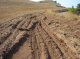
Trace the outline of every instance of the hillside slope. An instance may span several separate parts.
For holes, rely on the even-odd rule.
[[[28,0],[0,0],[0,2],[31,2]]]
[[[51,1],[47,0],[43,2],[37,2],[39,3],[33,2],[28,3],[22,2],[13,2],[10,0],[10,3],[9,1],[5,2],[0,2],[0,59],[80,59],[80,17],[76,15],[72,14],[68,12],[67,12],[66,8],[65,8],[54,2],[51,2],[52,0]],[[21,1],[23,0],[19,0]],[[8,19],[9,18],[11,19]]]
[[[4,22],[5,19],[7,21],[8,20],[16,17],[27,13],[39,11],[47,9],[58,9],[62,7],[56,7],[56,4],[53,5],[49,3],[38,3],[29,1],[27,2],[11,2],[11,0],[9,1],[6,0],[6,2],[1,2],[1,1],[5,1],[4,0],[0,0],[0,17],[0,21],[3,22]],[[16,0],[16,1],[17,1],[18,0]]]

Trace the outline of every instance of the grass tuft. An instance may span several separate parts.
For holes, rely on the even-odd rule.
[[[77,13],[77,8],[68,8],[68,11],[75,14]]]

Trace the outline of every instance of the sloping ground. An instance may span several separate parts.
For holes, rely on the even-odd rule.
[[[80,24],[79,23],[75,24],[76,23],[70,24],[75,21],[67,21],[69,20],[64,21],[65,19],[66,18],[53,14],[46,14],[46,12],[43,12],[41,13],[25,14],[25,15],[17,17],[17,18],[11,20],[4,23],[0,25],[0,59],[80,59],[79,48],[80,50],[79,45],[80,43],[79,39],[74,36],[72,36],[74,32],[75,31],[71,31],[74,30],[80,29],[79,28]],[[78,38],[79,36],[79,34],[76,35],[76,32],[75,34]],[[78,30],[78,32],[79,33],[80,31]],[[50,13],[49,10],[48,12]],[[74,26],[75,25],[77,26]]]
[[[6,21],[14,18],[21,15],[25,15],[24,14],[33,12],[38,11],[49,9],[60,9],[62,7],[57,7],[57,5],[53,3],[54,4],[46,3],[38,3],[29,1],[25,2],[18,2],[14,1],[14,2],[9,1],[5,1],[5,2],[2,0],[0,0],[0,23],[3,22],[4,22],[4,19]],[[22,1],[24,0],[20,0]]]

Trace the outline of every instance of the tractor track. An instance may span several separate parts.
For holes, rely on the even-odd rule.
[[[30,14],[21,16],[21,18],[19,15],[19,17],[3,23],[3,24],[0,25],[0,59],[79,59],[79,58],[74,52],[73,54],[71,50],[69,51],[67,50],[69,50],[67,46],[64,42],[65,41],[60,41],[60,39],[55,35],[51,34],[51,33],[48,27],[45,22],[45,20],[48,18],[42,13],[36,13],[34,14]]]

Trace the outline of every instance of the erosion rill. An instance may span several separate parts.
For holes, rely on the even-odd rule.
[[[18,17],[14,19],[1,24],[0,27],[0,59],[80,59],[79,54],[78,56],[77,52],[72,51],[70,47],[68,46],[64,40],[64,39],[59,38],[56,34],[54,30],[53,32],[45,22],[46,19],[47,21],[47,17],[42,13],[34,13],[36,14],[32,13],[34,14],[29,14],[21,16]]]

